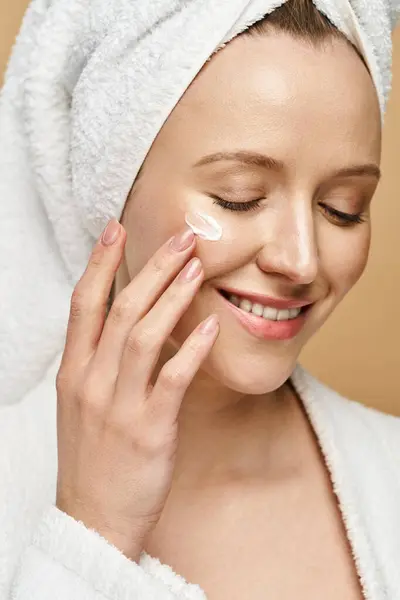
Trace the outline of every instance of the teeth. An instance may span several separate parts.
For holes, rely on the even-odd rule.
[[[263,316],[263,312],[264,308],[261,304],[253,304],[251,310],[252,313],[258,316]]]
[[[248,300],[246,299],[242,299],[240,302],[239,307],[243,310],[247,312],[251,312],[252,307],[252,303]]]
[[[239,297],[235,295],[231,295],[229,299],[231,300],[229,301],[235,305],[235,306],[239,307],[240,303],[240,301]]]
[[[293,319],[300,315],[301,309],[297,308],[281,310],[276,309],[272,307],[264,306],[258,303],[253,303],[249,300],[244,298],[240,298],[236,295],[229,295],[228,299],[231,303],[245,311],[264,318],[268,320],[281,321]]]
[[[276,309],[271,307],[265,307],[263,313],[263,317],[268,320],[277,320],[278,312],[280,312]]]
[[[289,310],[281,310],[277,312],[279,313],[278,314],[277,319],[279,321],[284,320],[288,320],[290,315]]]

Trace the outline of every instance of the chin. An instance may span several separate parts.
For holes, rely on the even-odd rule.
[[[265,354],[261,355],[247,354],[243,352],[235,355],[231,352],[218,349],[218,339],[208,358],[204,361],[202,369],[214,379],[225,387],[237,392],[249,395],[260,395],[273,392],[282,386],[292,374],[297,362],[297,356],[291,356],[284,353],[280,356],[273,355],[269,356]]]
[[[259,341],[246,334],[242,334],[240,329],[234,330],[231,323],[227,323],[221,318],[220,322],[221,328],[220,333],[210,353],[202,364],[200,371],[207,375],[218,384],[227,389],[246,395],[260,395],[273,392],[280,388],[291,376],[296,366],[297,360],[304,343],[301,334],[296,339]],[[193,315],[189,310],[178,324],[169,340],[176,352],[190,332],[205,317],[201,313]]]

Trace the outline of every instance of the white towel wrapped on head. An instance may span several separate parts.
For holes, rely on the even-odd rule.
[[[57,353],[62,351],[73,287],[82,274],[95,241],[110,218],[120,218],[129,190],[157,133],[193,79],[212,54],[240,32],[285,2],[277,0],[33,0],[28,9],[10,60],[0,101],[0,220],[1,224],[0,405],[18,402],[41,378]],[[391,82],[391,32],[400,13],[400,0],[314,0],[315,4],[363,53],[375,83],[383,116]]]

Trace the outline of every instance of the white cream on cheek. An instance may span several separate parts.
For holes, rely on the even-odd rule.
[[[210,241],[217,241],[221,239],[223,231],[221,225],[212,217],[206,213],[199,211],[193,211],[185,213],[185,223],[191,228],[195,235],[198,235],[202,239]]]

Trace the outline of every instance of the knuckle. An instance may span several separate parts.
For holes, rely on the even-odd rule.
[[[103,262],[103,258],[104,252],[103,248],[99,245],[96,245],[93,249],[90,258],[90,266],[96,269],[97,269],[102,266]]]
[[[64,366],[64,368],[60,368],[56,376],[55,382],[57,393],[65,393],[66,390],[70,387],[71,383],[70,376]]]
[[[161,384],[164,389],[168,391],[174,391],[179,390],[187,386],[187,377],[185,373],[181,370],[176,367],[164,367],[159,375]]]
[[[161,252],[163,253],[156,254],[154,257],[153,262],[153,270],[156,276],[160,276],[165,277],[166,270],[167,264],[167,260],[165,252]]]
[[[169,440],[165,432],[160,427],[156,428],[152,426],[143,426],[140,431],[137,429],[129,434],[131,444],[145,456],[150,457],[159,455],[164,452]]]
[[[91,390],[86,379],[85,379],[77,386],[75,396],[76,394],[76,399],[79,405],[83,406],[87,406],[91,404]]]
[[[135,410],[134,412],[129,414],[129,420],[127,417],[126,411],[122,410],[116,404],[108,413],[105,420],[108,429],[119,437],[125,438],[135,447],[140,448],[143,436],[144,436],[144,428],[142,422],[142,416],[139,411]]]
[[[164,453],[169,446],[170,442],[167,436],[163,433],[159,432],[155,430],[149,430],[146,434],[141,441],[141,445],[146,455],[151,456],[156,456]]]
[[[76,397],[80,405],[89,406],[95,403],[95,399],[97,394],[97,387],[91,377],[84,377],[81,381],[77,387],[76,392]]]
[[[134,329],[127,338],[126,343],[126,348],[129,353],[135,355],[139,355],[141,356],[149,353],[154,348],[155,344],[154,334],[153,334],[148,330],[144,329],[138,330],[139,329]]]
[[[86,303],[85,294],[80,284],[78,284],[75,288],[72,294],[70,302],[70,315],[72,319],[77,319],[81,317],[86,311],[86,306],[85,308]]]
[[[133,420],[127,418],[127,416],[124,411],[116,410],[112,409],[106,417],[106,425],[108,430],[120,439],[127,440],[131,445],[137,449],[140,449],[144,433],[142,427],[138,427],[140,420],[136,419],[133,425]]]
[[[97,419],[104,420],[108,403],[104,397],[104,395],[101,391],[99,386],[90,377],[83,380],[75,392],[76,401],[80,409],[82,415],[85,419],[89,418],[89,420]]]
[[[109,316],[113,323],[117,324],[125,321],[132,312],[133,304],[132,300],[125,295],[121,293],[114,301],[111,308]]]
[[[82,422],[86,424],[100,423],[104,423],[106,419],[106,413],[103,404],[96,401],[94,396],[85,396],[85,400],[80,400],[79,406]]]

